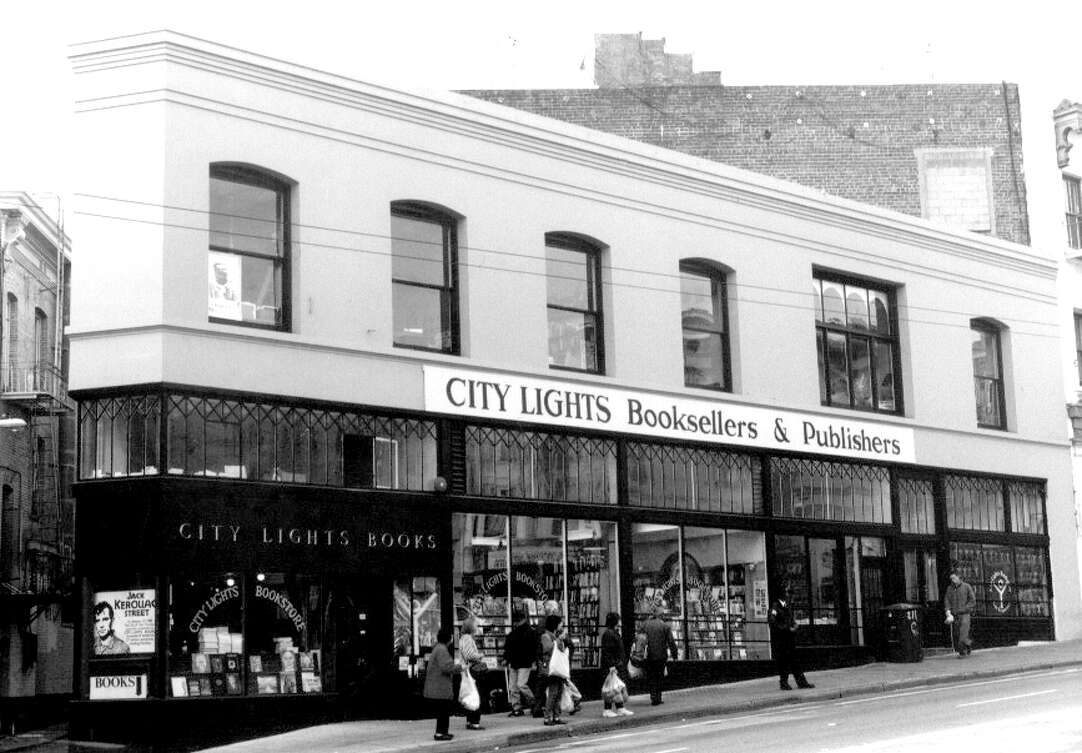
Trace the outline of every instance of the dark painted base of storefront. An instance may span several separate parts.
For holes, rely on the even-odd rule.
[[[71,694],[41,694],[41,695],[18,697],[0,697],[0,734],[14,734],[63,722],[67,719],[68,705],[72,698]]]

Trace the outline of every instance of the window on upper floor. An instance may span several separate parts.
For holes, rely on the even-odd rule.
[[[685,385],[726,391],[731,389],[731,379],[726,289],[726,278],[722,271],[705,264],[686,262],[680,264],[681,300]]]
[[[1066,205],[1065,212],[1068,236],[1068,243],[1071,248],[1078,249],[1082,248],[1082,180],[1076,177],[1065,175],[1063,176],[1066,198]]]
[[[995,233],[991,177],[992,149],[925,149],[917,151],[922,213],[926,219],[982,233]]]
[[[1076,312],[1074,315],[1074,324],[1076,351],[1076,365],[1078,372],[1078,382],[1082,386],[1082,314]]]
[[[211,321],[289,330],[290,216],[290,187],[285,181],[252,167],[230,164],[215,164],[210,167],[209,265],[208,312]]]
[[[549,364],[551,368],[597,373],[604,373],[603,325],[602,320],[600,249],[589,242],[567,234],[549,233],[545,235],[546,251],[547,297]]]
[[[971,323],[973,372],[978,427],[1001,429],[1006,429],[1005,410],[1005,399],[1002,362],[1000,328],[993,323],[982,319],[973,319]]]
[[[448,213],[420,204],[408,202],[393,202],[391,207],[393,342],[398,347],[456,354],[460,352],[457,268],[457,220]]]
[[[876,412],[897,413],[902,411],[897,323],[894,291],[885,285],[816,271],[813,285],[821,404]]]
[[[13,293],[7,293],[7,319],[6,323],[8,340],[6,357],[9,362],[16,360],[18,357],[19,309],[18,299]]]
[[[34,335],[35,351],[35,364],[39,366],[51,364],[52,359],[49,346],[50,338],[48,323],[48,318],[45,312],[39,308],[35,308]]]

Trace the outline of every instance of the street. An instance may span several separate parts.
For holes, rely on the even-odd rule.
[[[929,687],[870,697],[804,705],[756,713],[643,728],[552,745],[517,748],[516,753],[566,750],[583,753],[619,750],[623,753],[758,753],[767,750],[804,751],[819,753],[888,753],[907,751],[934,753],[941,751],[978,750],[982,753],[1046,753],[1082,750],[1082,687],[1079,668],[1014,675],[990,680]]]

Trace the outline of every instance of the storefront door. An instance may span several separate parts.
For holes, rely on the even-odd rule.
[[[849,608],[849,621],[852,644],[873,647],[878,646],[880,641],[879,612],[884,605],[885,582],[887,563],[884,540],[876,537],[845,537],[846,567]]]
[[[904,593],[906,602],[924,606],[923,625],[923,642],[925,646],[938,646],[949,645],[949,638],[943,628],[943,612],[940,599],[938,557],[936,548],[931,546],[911,545],[902,547],[901,551],[904,577]]]

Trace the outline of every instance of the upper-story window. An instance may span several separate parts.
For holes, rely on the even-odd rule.
[[[731,390],[728,321],[725,276],[721,271],[703,264],[685,262],[680,265],[682,327],[683,336],[685,385],[720,390]]]
[[[604,373],[603,327],[602,321],[600,249],[593,245],[576,237],[557,233],[549,233],[545,235],[546,249],[547,299],[549,355],[549,365],[553,368],[599,373]]]
[[[1076,348],[1076,364],[1078,372],[1078,383],[1082,386],[1082,314],[1076,312],[1074,315],[1074,325]]]
[[[35,308],[34,335],[35,351],[35,364],[39,366],[51,363],[52,359],[49,345],[50,337],[47,314],[41,308]]]
[[[982,427],[1000,429],[1006,428],[1004,404],[1005,403],[1001,349],[1000,329],[986,320],[976,319],[971,321],[973,374],[978,425]]]
[[[210,215],[208,316],[213,321],[236,323],[285,330],[289,329],[290,188],[287,183],[264,172],[248,167],[229,164],[214,164],[210,170]]]
[[[991,174],[992,149],[948,149],[917,149],[920,190],[923,216],[930,220],[982,233],[995,233]]]
[[[833,276],[817,271],[813,285],[821,403],[826,405],[878,412],[898,413],[902,410],[898,360],[898,337],[893,290],[885,286],[857,279]]]
[[[457,221],[448,214],[419,204],[395,201],[391,207],[392,259],[392,297],[394,346],[456,354],[460,349],[459,339],[457,285]]]
[[[1070,247],[1076,249],[1082,248],[1082,180],[1076,177],[1065,175],[1063,176],[1066,198],[1066,205],[1065,212],[1068,235],[1068,242]]]

